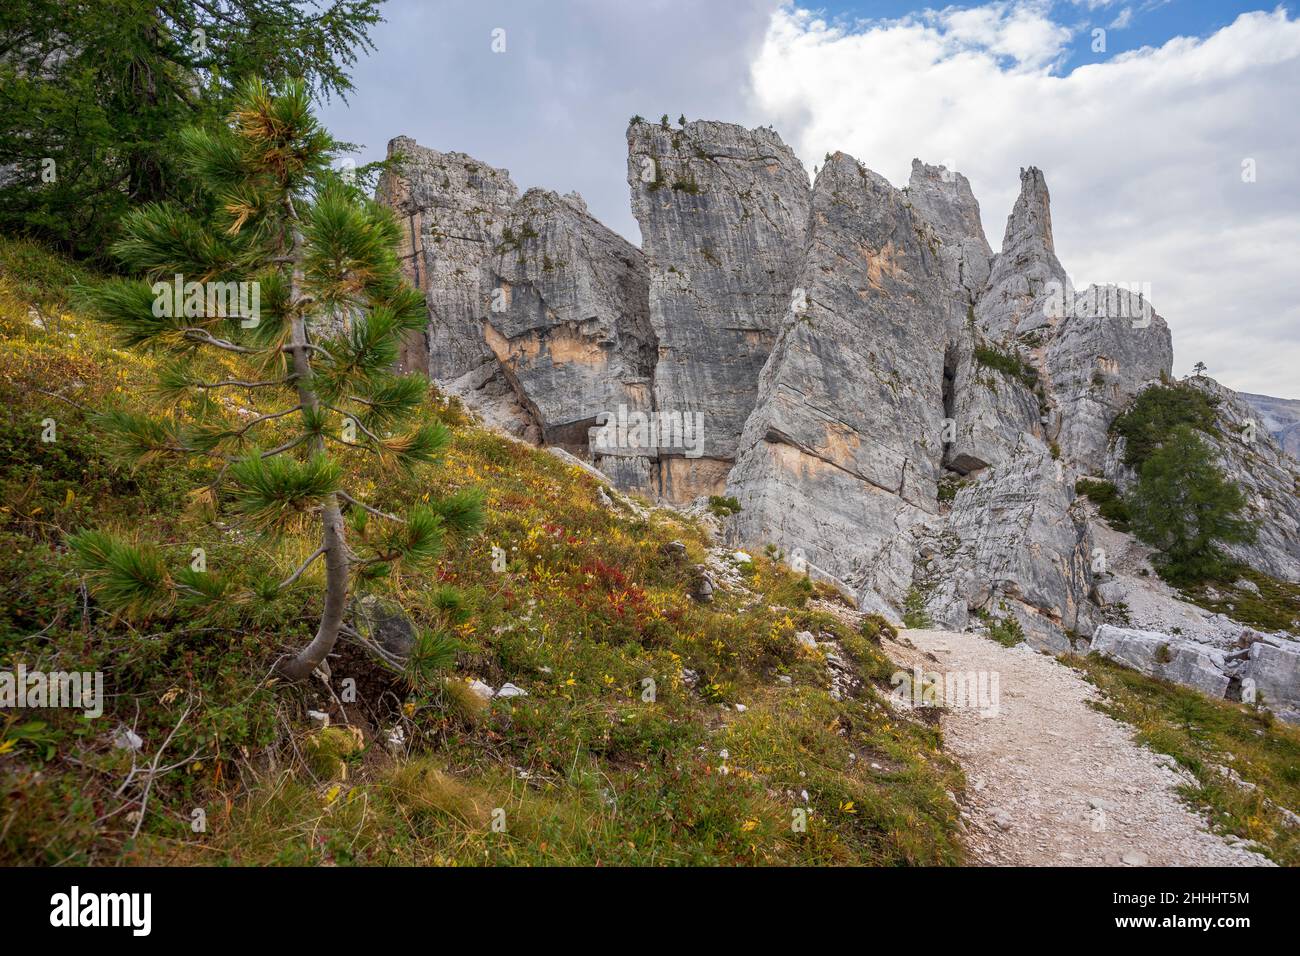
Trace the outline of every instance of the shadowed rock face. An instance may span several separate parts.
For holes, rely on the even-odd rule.
[[[586,452],[589,430],[603,411],[650,408],[656,345],[648,317],[648,275],[641,252],[591,217],[580,197],[533,189],[521,197],[508,174],[460,153],[439,153],[400,137],[392,142],[388,152],[405,156],[398,173],[386,175],[378,194],[404,221],[403,259],[409,279],[425,292],[431,316],[427,333],[408,342],[401,358],[404,367],[424,369],[449,392],[460,396],[494,425],[518,436]]]
[[[650,272],[649,316],[660,346],[653,393],[659,412],[702,413],[705,432],[700,457],[682,458],[683,448],[660,449],[660,494],[677,501],[722,490],[745,421],[754,407],[759,375],[786,314],[802,261],[810,200],[809,179],[799,160],[774,132],[701,120],[677,129],[641,122],[628,127],[628,182]]]

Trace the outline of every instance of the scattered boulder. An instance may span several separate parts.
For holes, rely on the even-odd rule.
[[[143,746],[143,742],[142,738],[129,728],[122,726],[117,730],[113,736],[112,741],[115,748],[136,751],[140,751]]]
[[[711,603],[716,584],[711,571],[705,565],[695,565],[693,569],[694,579],[691,595],[694,599],[702,603]]]
[[[687,555],[687,547],[683,542],[675,540],[664,545],[662,548],[663,553],[675,560],[684,560]]]
[[[1290,646],[1282,646],[1261,640],[1250,645],[1245,662],[1239,672],[1243,682],[1247,680],[1253,681],[1257,703],[1271,710],[1284,719],[1300,723],[1300,643],[1290,641]]]
[[[1103,624],[1096,629],[1091,642],[1090,650],[1129,666],[1145,674],[1193,687],[1212,697],[1224,698],[1232,678],[1225,670],[1227,663],[1223,652],[1200,644],[1156,632],[1124,628]]]
[[[415,626],[399,605],[392,601],[373,595],[366,595],[353,600],[353,615],[356,628],[361,635],[381,648],[386,656],[399,660],[407,660],[415,648],[417,637]]]

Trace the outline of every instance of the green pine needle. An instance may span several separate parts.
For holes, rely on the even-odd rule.
[[[396,424],[406,419],[424,403],[428,396],[429,384],[426,377],[416,374],[401,376],[384,376],[373,383],[369,391],[362,396],[365,410],[358,415],[367,427],[372,428]]]
[[[384,555],[401,564],[409,566],[417,566],[428,563],[441,555],[444,544],[444,530],[441,516],[431,509],[423,506],[411,509],[404,524],[390,527],[381,549]]]
[[[453,536],[463,539],[471,537],[480,531],[484,523],[484,490],[476,487],[467,487],[431,503],[430,507],[441,516],[444,526]]]
[[[443,631],[421,630],[417,637],[416,643],[407,665],[408,673],[413,681],[427,680],[454,667],[456,663],[456,657],[462,645]]]
[[[71,536],[68,541],[89,579],[91,592],[108,607],[130,618],[139,619],[155,616],[168,610],[174,602],[175,595],[161,554],[151,545],[136,545],[105,531],[89,530]]]
[[[303,463],[285,454],[264,458],[256,448],[250,455],[230,466],[229,474],[236,486],[235,508],[258,527],[281,527],[337,490],[342,473],[342,466],[320,452]]]
[[[440,423],[433,423],[421,426],[413,431],[387,439],[383,443],[382,451],[392,455],[401,466],[408,470],[414,468],[417,464],[433,462],[450,441],[450,433],[446,426]]]
[[[103,446],[112,459],[134,470],[167,455],[188,450],[173,421],[155,419],[145,415],[121,410],[110,410],[92,415],[91,424],[101,431],[104,441]]]

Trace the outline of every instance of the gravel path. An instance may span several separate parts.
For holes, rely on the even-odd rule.
[[[1178,797],[1176,787],[1188,781],[1171,759],[1135,744],[1129,728],[1087,705],[1098,696],[1095,688],[1069,668],[1025,645],[1008,649],[981,635],[910,629],[887,648],[897,662],[935,674],[997,673],[996,715],[982,717],[977,707],[952,708],[941,721],[947,747],[963,765],[967,779],[965,805],[966,841],[974,863],[981,865],[1272,865],[1266,858],[1209,832],[1204,821]]]

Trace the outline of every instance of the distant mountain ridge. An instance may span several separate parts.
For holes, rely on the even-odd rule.
[[[1300,459],[1300,399],[1285,399],[1249,393],[1238,392],[1240,396],[1262,416],[1262,423],[1283,449],[1294,458]]]

